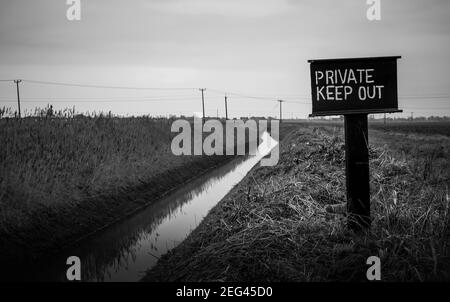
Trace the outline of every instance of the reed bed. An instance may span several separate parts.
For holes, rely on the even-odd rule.
[[[102,114],[94,116],[73,116],[43,114],[20,119],[10,118],[0,118],[0,139],[2,143],[0,150],[0,250],[1,263],[9,263],[17,269],[17,262],[26,262],[64,247],[152,202],[170,190],[230,158],[226,156],[174,156],[170,148],[172,136],[170,132],[171,119],[143,117],[121,118]]]

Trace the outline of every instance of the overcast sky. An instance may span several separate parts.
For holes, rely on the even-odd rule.
[[[19,79],[112,86],[194,88],[189,90],[134,90],[102,89],[56,86],[23,82],[20,87],[24,107],[28,109],[51,102],[57,109],[75,106],[78,111],[95,110],[112,111],[117,113],[186,114],[201,110],[200,87],[205,87],[206,111],[208,115],[224,115],[223,91],[263,97],[268,99],[254,99],[233,95],[229,95],[229,113],[235,116],[278,114],[278,105],[274,100],[281,98],[293,102],[284,104],[285,117],[304,117],[311,112],[309,66],[307,59],[369,56],[402,55],[398,66],[399,95],[415,97],[399,99],[399,107],[406,111],[405,115],[450,115],[450,99],[441,96],[450,96],[450,57],[450,0],[381,0],[381,21],[368,21],[366,17],[367,4],[365,0],[336,1],[294,0],[81,0],[81,21],[68,21],[66,17],[67,4],[65,0],[0,0],[0,79]],[[16,93],[14,83],[0,81],[0,106],[16,107]],[[418,96],[434,96],[429,99]]]

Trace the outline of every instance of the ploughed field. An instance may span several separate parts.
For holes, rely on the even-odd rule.
[[[416,122],[394,125],[370,124],[369,136],[372,224],[371,231],[365,235],[355,235],[346,229],[345,213],[333,213],[329,211],[331,205],[345,203],[345,158],[342,123],[315,122],[311,123],[297,123],[297,129],[281,140],[280,159],[278,165],[271,167],[256,166],[238,186],[233,189],[208,215],[183,243],[160,259],[157,265],[147,273],[143,281],[332,281],[367,280],[366,273],[369,267],[366,263],[368,256],[378,256],[381,261],[381,281],[409,281],[450,280],[450,202],[448,192],[450,181],[449,123],[428,123],[423,127]]]

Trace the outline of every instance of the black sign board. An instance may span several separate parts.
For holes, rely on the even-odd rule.
[[[387,57],[359,58],[342,59],[309,60],[311,75],[312,99],[312,116],[344,115],[346,170],[347,207],[349,228],[355,231],[363,231],[369,228],[371,223],[370,212],[369,158],[368,153],[368,126],[367,115],[371,113],[380,113],[401,112],[398,108],[397,83],[397,60],[400,56]]]
[[[398,107],[397,82],[397,60],[401,56],[392,56],[390,57],[380,57],[360,58],[313,60],[309,60],[311,76],[312,100],[312,114],[309,116],[319,116],[364,113],[380,113],[399,112]]]

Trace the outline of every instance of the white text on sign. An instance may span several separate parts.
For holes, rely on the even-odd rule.
[[[382,96],[384,85],[374,85],[373,75],[374,69],[333,69],[335,70],[315,71],[316,95],[316,100],[319,101],[345,101],[354,93],[358,93],[358,98],[361,100],[372,99],[382,99]],[[354,85],[359,85],[355,90]]]

